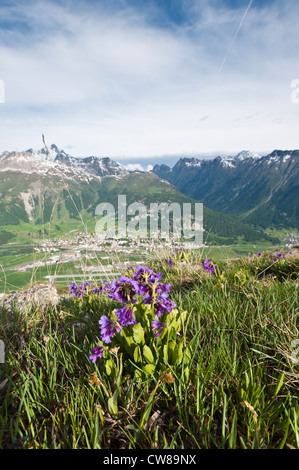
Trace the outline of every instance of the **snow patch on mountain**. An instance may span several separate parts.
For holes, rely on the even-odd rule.
[[[235,168],[235,165],[233,160],[229,159],[222,159],[222,165],[226,167]]]
[[[234,159],[239,161],[243,161],[247,159],[258,159],[262,158],[260,155],[254,152],[246,150],[243,150],[234,157]]]

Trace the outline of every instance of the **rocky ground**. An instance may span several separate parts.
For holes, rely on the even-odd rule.
[[[0,312],[2,308],[12,312],[14,308],[19,311],[28,310],[34,305],[41,307],[45,307],[51,305],[56,305],[59,301],[60,297],[58,293],[56,288],[51,284],[38,284],[26,289],[19,291],[12,291],[8,294],[0,294]]]

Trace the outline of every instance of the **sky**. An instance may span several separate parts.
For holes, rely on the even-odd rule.
[[[107,156],[131,167],[145,168],[153,162],[166,162],[182,156],[195,156],[209,158],[219,155],[234,155],[243,150],[250,150],[265,155],[276,149],[299,149],[299,0],[12,0],[0,0],[0,152],[42,147],[42,133],[48,146],[53,143],[73,156]]]

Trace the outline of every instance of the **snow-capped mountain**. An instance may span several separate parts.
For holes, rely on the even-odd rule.
[[[167,180],[188,196],[201,201],[209,208],[236,216],[242,217],[242,220],[261,226],[281,225],[293,227],[299,227],[299,150],[275,150],[270,155],[262,156],[252,151],[243,151],[232,157],[218,157],[213,159],[181,158],[172,169],[165,165],[156,165],[152,171],[158,176]]]
[[[19,172],[29,174],[37,174],[43,176],[53,176],[68,180],[70,179],[88,181],[91,179],[99,179],[104,176],[121,176],[129,173],[123,166],[107,157],[103,158],[96,157],[76,158],[59,149],[54,143],[48,148],[44,148],[37,150],[29,149],[22,152],[3,152],[0,156],[0,172],[6,171]]]

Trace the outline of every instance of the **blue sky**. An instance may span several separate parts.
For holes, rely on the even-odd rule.
[[[42,147],[41,134],[45,135],[48,144],[54,143],[74,156],[109,156],[123,162],[147,164],[152,161],[165,160],[170,156],[195,155],[235,154],[244,149],[252,150],[264,154],[277,148],[288,149],[298,148],[299,104],[291,101],[291,82],[299,77],[299,2],[295,0],[141,0],[55,0],[2,0],[0,6],[0,78],[5,83],[5,103],[0,103],[0,151]]]

